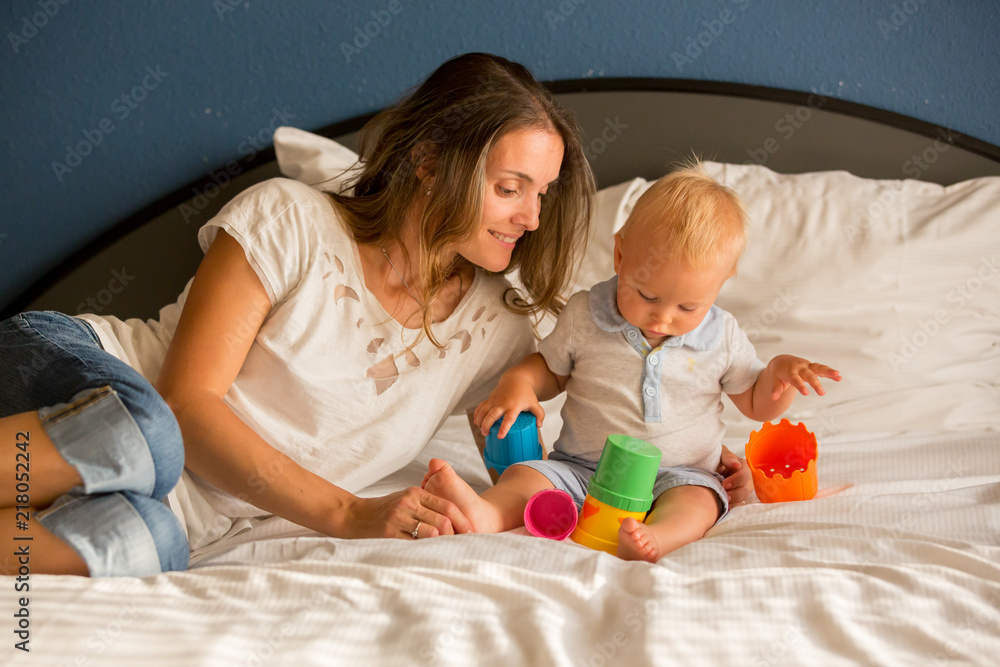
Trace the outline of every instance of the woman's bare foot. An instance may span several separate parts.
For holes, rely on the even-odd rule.
[[[629,516],[622,523],[618,534],[619,540],[617,556],[625,560],[641,560],[653,563],[657,562],[661,554],[654,532],[648,525],[639,522]]]
[[[427,473],[420,487],[433,494],[454,503],[469,520],[475,533],[495,533],[503,531],[502,520],[499,511],[477,494],[470,485],[460,478],[446,461],[435,458],[430,460]]]

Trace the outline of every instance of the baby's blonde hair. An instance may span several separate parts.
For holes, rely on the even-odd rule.
[[[733,269],[746,244],[748,223],[746,206],[735,192],[706,174],[700,161],[695,160],[684,164],[677,170],[658,180],[641,195],[619,233],[623,239],[630,233],[645,234],[658,254],[669,255],[686,261],[696,269],[714,266],[723,261],[733,261]]]

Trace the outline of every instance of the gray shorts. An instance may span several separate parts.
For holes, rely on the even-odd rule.
[[[564,491],[570,495],[580,511],[583,505],[589,480],[596,470],[597,462],[592,462],[555,451],[552,451],[547,460],[536,460],[520,462],[514,465],[527,466],[543,474],[556,488]],[[728,513],[729,506],[728,495],[722,485],[724,478],[721,474],[687,466],[660,467],[654,485],[652,494],[654,501],[664,492],[672,488],[683,486],[701,486],[712,490],[715,494],[719,509],[718,522]]]

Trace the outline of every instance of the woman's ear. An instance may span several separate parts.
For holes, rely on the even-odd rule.
[[[414,146],[410,154],[411,164],[414,168],[415,177],[421,182],[423,189],[427,189],[433,186],[435,160],[437,156],[437,150],[433,142],[429,141],[423,141]]]

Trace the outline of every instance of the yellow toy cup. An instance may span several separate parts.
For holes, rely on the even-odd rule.
[[[755,490],[760,501],[766,503],[813,499],[816,494],[818,485],[816,472],[817,438],[801,422],[793,426],[786,418],[776,425],[766,421],[759,431],[752,432],[745,450],[746,459],[751,471]]]
[[[588,492],[579,516],[579,521],[570,536],[573,541],[593,549],[602,550],[614,555],[618,546],[618,532],[624,519],[630,517],[642,522],[653,501],[652,492],[662,455],[660,450],[643,440],[619,434],[614,434],[607,437],[595,472],[588,485]]]

